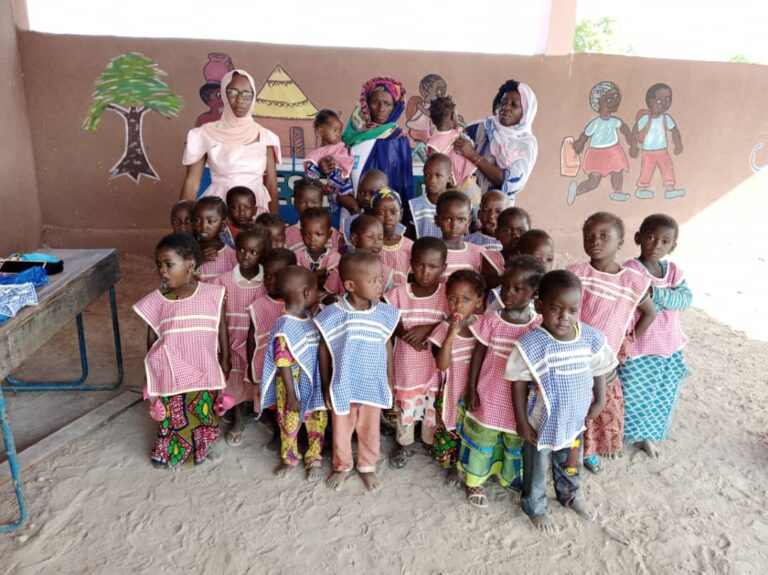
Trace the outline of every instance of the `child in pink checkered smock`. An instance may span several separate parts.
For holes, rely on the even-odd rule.
[[[223,200],[215,196],[202,198],[197,202],[194,213],[194,219],[195,229],[203,256],[203,262],[197,270],[201,281],[209,282],[219,276],[232,270],[237,264],[235,250],[225,245],[220,238],[221,232],[225,228],[228,214],[227,207]]]
[[[381,261],[393,270],[393,280],[395,286],[401,286],[406,283],[410,270],[411,250],[413,241],[401,235],[397,231],[402,219],[403,209],[401,197],[396,191],[386,187],[381,187],[373,196],[371,203],[371,213],[383,224],[384,238],[381,256]]]
[[[465,403],[466,412],[461,429],[461,444],[458,463],[460,471],[466,474],[467,499],[471,505],[487,508],[488,502],[483,484],[491,477],[495,475],[502,486],[520,488],[522,484],[522,454],[523,440],[518,436],[510,384],[503,376],[507,361],[516,341],[541,323],[541,317],[532,310],[531,303],[540,279],[544,274],[544,268],[538,260],[527,256],[517,256],[510,261],[502,277],[501,292],[502,310],[485,313],[469,328],[477,341],[471,360]]]
[[[224,287],[198,282],[194,272],[203,256],[196,241],[187,233],[166,235],[156,247],[156,264],[162,285],[134,305],[133,309],[148,325],[148,351],[145,361],[146,383],[145,395],[150,399],[150,417],[161,423],[150,458],[154,466],[177,467],[186,463],[203,464],[210,447],[219,435],[219,418],[224,398],[218,393],[226,387],[226,378],[231,367],[223,304],[225,292]]]
[[[466,194],[453,190],[449,190],[442,194],[437,201],[436,214],[436,223],[442,234],[442,238],[446,244],[448,250],[446,264],[446,268],[443,273],[442,279],[444,283],[450,274],[461,269],[470,269],[480,272],[482,268],[484,250],[480,245],[465,242],[464,238],[468,233],[471,220],[471,202]]]
[[[621,266],[616,260],[618,253],[624,242],[624,225],[621,219],[609,212],[598,212],[588,217],[583,226],[584,250],[590,258],[589,262],[568,265],[566,269],[579,277],[583,286],[582,305],[580,313],[580,320],[603,332],[609,345],[622,363],[626,358],[634,338],[641,336],[654,321],[656,314],[652,300],[648,296],[650,280],[633,269]],[[597,418],[588,421],[584,437],[584,466],[594,473],[600,473],[602,464],[598,454],[612,459],[620,456],[623,450],[624,428],[624,402],[622,386],[615,373],[606,376],[606,400],[605,407]]]
[[[459,270],[450,275],[445,285],[449,317],[434,329],[429,338],[441,378],[441,385],[435,405],[438,422],[433,443],[433,455],[438,463],[447,471],[447,483],[457,487],[463,484],[458,476],[456,466],[461,441],[458,429],[462,424],[464,412],[463,399],[468,383],[470,360],[477,341],[469,328],[479,319],[474,310],[481,306],[485,293],[485,282],[480,274],[472,270]]]
[[[268,230],[259,224],[240,227],[235,243],[238,264],[233,270],[214,279],[212,283],[224,286],[226,290],[225,313],[229,336],[232,364],[226,391],[235,398],[234,423],[225,436],[228,445],[237,446],[241,444],[245,425],[245,417],[244,402],[252,402],[255,393],[254,384],[247,375],[248,363],[246,349],[250,321],[248,308],[255,299],[265,293],[263,285],[263,271],[259,262],[268,247],[270,239]]]
[[[293,206],[299,216],[299,221],[285,228],[285,247],[297,252],[304,246],[300,221],[305,211],[311,208],[323,208],[324,188],[318,179],[302,178],[293,183]],[[334,228],[330,228],[330,234],[326,242],[326,247],[337,251],[343,244],[342,236],[339,231]]]
[[[318,279],[318,285],[323,286],[327,278],[328,273],[337,268],[341,257],[337,249],[328,246],[327,242],[331,235],[331,214],[324,208],[308,208],[301,216],[302,245],[297,248],[292,248],[296,255],[299,266],[307,268],[314,273]]]
[[[394,379],[395,403],[397,410],[397,448],[389,456],[389,465],[394,469],[401,469],[413,453],[412,445],[415,441],[415,429],[417,422],[421,422],[421,441],[428,446],[432,445],[437,422],[434,403],[440,383],[439,373],[427,340],[432,330],[446,318],[448,309],[446,297],[440,279],[445,266],[446,248],[442,240],[428,236],[415,241],[411,253],[411,267],[413,271],[413,282],[396,288],[386,293],[384,300],[401,311],[401,319],[395,331],[394,364]]]

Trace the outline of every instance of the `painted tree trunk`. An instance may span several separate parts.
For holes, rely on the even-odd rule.
[[[121,116],[125,122],[126,136],[126,142],[123,157],[110,169],[110,179],[125,175],[131,178],[134,182],[138,183],[141,176],[159,180],[158,176],[148,159],[143,146],[142,133],[142,125],[144,114],[150,110],[144,107],[139,108],[132,106],[127,109],[110,105],[110,109]]]

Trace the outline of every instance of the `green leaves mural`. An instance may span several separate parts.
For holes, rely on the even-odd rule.
[[[166,74],[150,59],[138,53],[127,53],[113,59],[106,67],[96,82],[96,89],[93,94],[93,102],[82,127],[88,131],[97,131],[102,114],[108,110],[120,115],[125,124],[126,136],[126,143],[123,156],[110,170],[110,179],[126,175],[137,183],[142,175],[159,181],[159,176],[151,165],[145,152],[142,137],[142,125],[144,116],[147,112],[155,111],[167,118],[176,117],[183,106],[181,96],[175,94],[162,79]]]

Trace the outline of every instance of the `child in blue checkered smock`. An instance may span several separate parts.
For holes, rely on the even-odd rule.
[[[564,270],[556,270],[545,275],[540,282],[535,305],[542,318],[542,325],[522,336],[509,355],[503,377],[512,383],[513,403],[519,436],[524,440],[522,507],[535,526],[545,531],[555,530],[547,511],[547,468],[551,460],[554,488],[558,502],[589,520],[594,519],[594,514],[581,500],[578,495],[583,466],[582,434],[586,427],[586,420],[597,418],[605,404],[605,375],[611,373],[617,365],[616,356],[600,331],[578,321],[582,296],[581,282],[575,274]],[[529,387],[534,391],[529,399]]]
[[[408,233],[409,237],[416,239],[429,236],[441,238],[442,232],[435,222],[436,208],[437,201],[441,194],[445,192],[450,182],[451,174],[451,165],[448,156],[438,153],[430,156],[426,161],[423,168],[424,186],[424,193],[409,201],[413,220]]]
[[[400,319],[400,312],[395,307],[379,301],[382,295],[381,260],[370,251],[359,249],[346,253],[338,266],[346,293],[339,301],[326,307],[314,318],[321,335],[318,357],[325,406],[332,411],[333,439],[333,474],[326,483],[334,490],[340,490],[353,467],[352,436],[356,433],[358,442],[357,469],[368,490],[375,491],[381,484],[375,473],[380,450],[380,424],[381,410],[392,406],[392,335]]]

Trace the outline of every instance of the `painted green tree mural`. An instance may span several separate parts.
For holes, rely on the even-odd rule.
[[[86,131],[97,131],[102,114],[108,110],[117,114],[125,121],[126,143],[122,158],[109,171],[110,179],[125,175],[138,183],[141,176],[159,180],[158,175],[147,158],[142,138],[142,126],[144,115],[152,110],[167,118],[176,117],[182,107],[182,98],[173,92],[161,78],[167,75],[150,59],[138,53],[126,53],[115,58],[108,64],[96,82],[96,89],[93,94],[93,101],[83,126]]]

